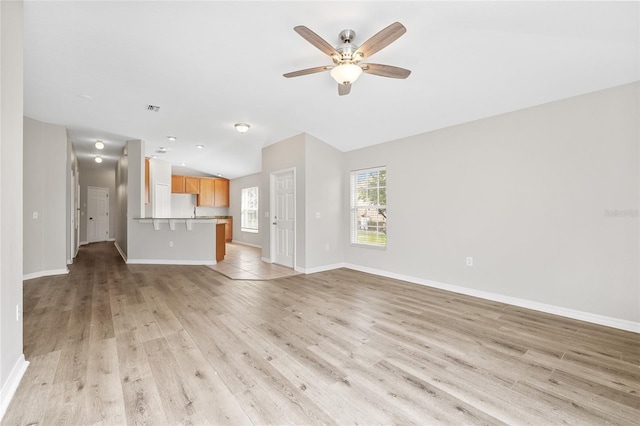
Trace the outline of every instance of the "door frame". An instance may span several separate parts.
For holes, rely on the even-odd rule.
[[[296,192],[297,188],[296,173],[296,167],[289,168],[270,172],[270,209],[269,225],[270,233],[270,263],[275,263],[276,257],[276,249],[277,239],[275,230],[276,226],[273,221],[276,210],[276,181],[278,176],[291,173],[293,174],[293,205],[294,213],[293,236],[293,269],[296,270],[297,250],[297,234],[296,230],[297,226],[297,196]]]
[[[87,208],[86,225],[86,229],[87,241],[88,243],[97,242],[108,241],[111,230],[110,225],[110,206],[111,196],[109,188],[92,186],[87,186],[87,207],[89,206],[89,193],[91,189],[106,190],[107,196],[107,221],[106,219],[107,235],[104,240],[93,241],[89,241],[89,229],[90,225],[89,218],[89,209]]]

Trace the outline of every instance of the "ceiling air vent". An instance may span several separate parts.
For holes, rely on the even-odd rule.
[[[147,107],[147,110],[150,111],[154,112],[158,112],[160,107],[149,104]]]
[[[163,154],[167,152],[167,148],[165,147],[160,147],[154,152],[161,154]]]

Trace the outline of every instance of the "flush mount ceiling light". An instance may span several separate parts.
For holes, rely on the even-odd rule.
[[[103,142],[99,140],[95,143],[95,147],[100,150],[104,149],[104,145],[105,146]]]
[[[188,164],[184,162],[183,162],[179,164],[182,166],[186,166]]]
[[[195,148],[203,149],[205,146],[201,144],[195,145],[197,147]]]
[[[177,137],[173,136],[167,136],[167,137],[170,141],[174,141],[177,140]]]
[[[151,157],[152,159],[156,159],[159,157],[156,155],[152,155]]]
[[[250,125],[245,123],[236,123],[234,126],[239,133],[245,133],[250,129]]]
[[[216,175],[217,177],[221,177],[224,175],[221,173],[217,173]]]
[[[97,155],[94,159],[95,162],[98,163],[102,163],[103,160],[102,157],[98,156]]]

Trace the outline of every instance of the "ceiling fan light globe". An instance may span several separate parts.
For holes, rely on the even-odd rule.
[[[350,63],[339,65],[333,68],[330,73],[331,77],[339,84],[351,84],[356,81],[363,71],[360,66]]]

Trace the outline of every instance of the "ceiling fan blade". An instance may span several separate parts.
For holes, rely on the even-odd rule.
[[[338,84],[338,92],[340,96],[346,95],[350,93],[351,88],[351,84]]]
[[[324,53],[330,56],[335,55],[339,55],[336,49],[323,39],[307,27],[303,26],[297,26],[293,29],[306,40]]]
[[[398,67],[387,65],[367,63],[368,64],[360,64],[361,68],[362,68],[364,73],[366,73],[385,77],[401,79],[405,79],[411,74],[410,70]]]
[[[367,58],[384,48],[396,40],[406,32],[406,28],[399,22],[395,22],[382,30],[363,43],[356,52],[355,55],[361,54],[363,58]]]
[[[283,74],[284,77],[288,78],[306,75],[325,71],[330,69],[334,67],[331,66],[321,66],[317,67],[301,70],[296,71]]]

